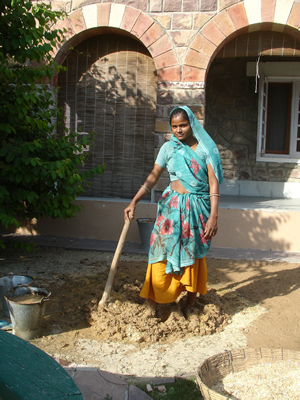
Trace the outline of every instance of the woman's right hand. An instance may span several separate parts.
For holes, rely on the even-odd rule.
[[[124,210],[124,221],[126,222],[128,220],[134,219],[136,205],[132,202],[131,202],[128,207]]]
[[[145,197],[146,194],[154,187],[162,173],[164,169],[157,164],[155,164],[153,169],[147,178],[145,182],[140,188],[135,196],[132,200],[128,207],[124,210],[124,220],[125,222],[131,219],[134,219],[135,215],[135,209],[138,202]],[[144,187],[146,186],[149,190],[148,190]]]

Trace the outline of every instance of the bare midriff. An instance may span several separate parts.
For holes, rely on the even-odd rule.
[[[180,194],[184,194],[189,193],[189,191],[185,189],[181,182],[178,180],[174,180],[176,181],[172,181],[170,186],[173,191],[175,191]]]

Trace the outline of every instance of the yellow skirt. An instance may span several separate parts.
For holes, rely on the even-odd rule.
[[[201,259],[196,259],[193,265],[185,267],[184,270],[183,275],[169,274],[165,273],[167,260],[148,265],[145,281],[142,289],[140,293],[140,296],[147,299],[151,299],[158,303],[164,304],[174,302],[182,291],[194,292],[198,292],[205,295],[207,292],[206,284],[207,278],[207,269],[205,257]]]

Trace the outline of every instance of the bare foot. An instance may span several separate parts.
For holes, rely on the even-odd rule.
[[[187,319],[188,321],[190,314],[191,316],[192,311],[192,307],[191,306],[187,306],[183,308],[182,311],[184,315],[185,319]]]
[[[154,318],[156,315],[156,302],[154,300],[148,299],[148,310],[146,312],[145,317],[148,318]]]

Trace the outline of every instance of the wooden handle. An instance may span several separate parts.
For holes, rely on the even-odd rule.
[[[117,268],[118,263],[125,243],[126,238],[130,225],[131,220],[126,220],[123,229],[121,233],[115,253],[111,264],[110,270],[104,291],[101,299],[99,303],[99,305],[103,305],[108,299],[110,295],[112,285]]]

